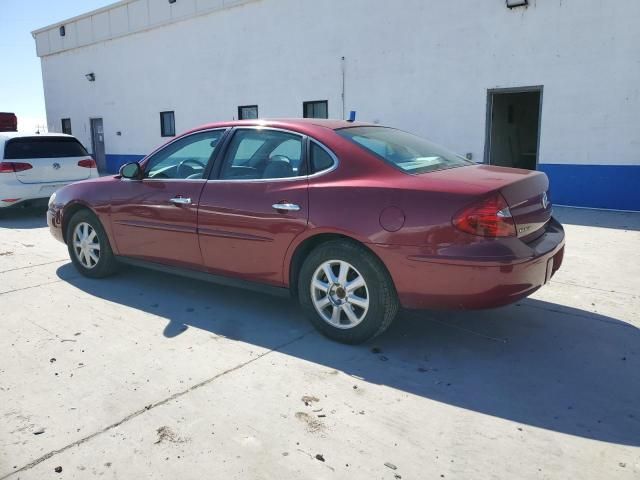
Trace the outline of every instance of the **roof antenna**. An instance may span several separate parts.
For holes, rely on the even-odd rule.
[[[350,111],[349,120],[348,118],[347,122],[352,123],[356,121],[356,111]]]

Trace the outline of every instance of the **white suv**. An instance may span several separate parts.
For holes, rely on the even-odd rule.
[[[11,132],[0,132],[0,212],[4,208],[21,205],[30,205],[49,198],[56,190],[70,183],[99,176],[96,164],[79,141],[73,136],[61,134],[27,134]]]

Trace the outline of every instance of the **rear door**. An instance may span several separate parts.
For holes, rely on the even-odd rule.
[[[219,142],[225,133],[225,128],[191,134],[178,139],[155,153],[144,164],[144,179],[137,181],[122,179],[112,187],[111,212],[112,227],[117,248],[121,255],[174,266],[204,270],[197,234],[197,221],[198,203],[205,181],[205,177]]]
[[[200,201],[198,220],[199,239],[204,261],[210,272],[275,285],[282,285],[284,257],[294,238],[306,230],[308,221],[308,186],[306,162],[303,146],[306,140],[302,135],[281,130],[262,128],[239,128],[234,131],[213,180],[209,180],[204,187]]]
[[[31,168],[20,171],[16,173],[19,182],[27,184],[42,183],[69,183],[89,178],[91,174],[91,168],[82,165],[92,165],[83,161],[90,160],[90,156],[78,140],[73,137],[63,136],[35,136],[31,137],[19,137],[8,139],[5,145],[4,157],[5,161],[13,161],[30,164]]]

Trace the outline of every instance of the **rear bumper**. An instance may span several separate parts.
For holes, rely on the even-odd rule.
[[[505,259],[478,260],[472,256],[451,258],[425,255],[422,247],[369,245],[387,266],[395,285],[402,307],[410,309],[478,309],[493,308],[510,304],[530,295],[550,280],[553,275],[562,265],[565,241],[564,230],[558,222],[553,219],[547,224],[545,234],[527,245],[527,257]]]
[[[43,202],[45,206],[49,198],[55,191],[67,185],[70,182],[62,183],[41,183],[27,184],[21,183],[16,180],[9,182],[3,182],[0,189],[2,194],[0,200],[0,209],[4,208],[17,207],[28,203]],[[13,201],[2,201],[9,199]]]

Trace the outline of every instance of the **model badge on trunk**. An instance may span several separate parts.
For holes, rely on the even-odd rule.
[[[59,170],[61,167],[61,165],[60,164],[56,162],[57,163],[53,163],[53,165],[52,165],[55,170]]]

